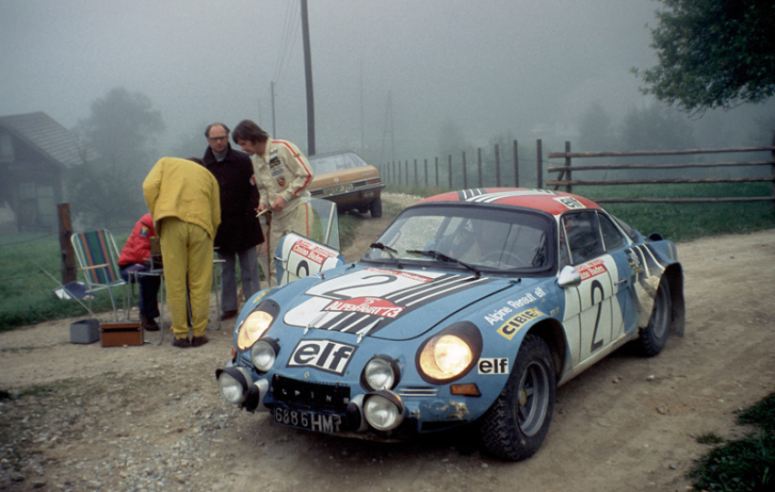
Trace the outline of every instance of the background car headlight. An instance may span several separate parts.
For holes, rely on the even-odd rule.
[[[478,328],[471,322],[460,322],[452,325],[440,333],[428,339],[419,349],[416,361],[421,376],[425,381],[436,384],[450,382],[460,378],[467,374],[475,364],[481,354],[482,346],[482,338]]]
[[[377,356],[369,361],[365,367],[362,376],[362,383],[369,389],[373,391],[393,389],[400,378],[400,374],[397,363],[393,360],[386,356]]]
[[[279,306],[273,302],[263,303],[258,309],[249,314],[240,326],[237,344],[238,349],[243,350],[250,348],[269,328],[274,320],[276,315],[279,311]]]
[[[274,364],[278,351],[275,343],[271,340],[262,339],[254,343],[250,351],[251,359],[256,369],[260,372],[266,372],[270,370]]]
[[[373,394],[367,397],[364,407],[364,415],[368,423],[377,430],[386,431],[397,428],[403,420],[404,407],[399,398],[389,392],[385,392],[382,394]]]

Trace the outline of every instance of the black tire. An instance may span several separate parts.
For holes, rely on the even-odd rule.
[[[372,218],[382,218],[382,206],[381,197],[377,198],[370,203],[369,208]]]
[[[642,356],[651,357],[658,355],[663,349],[666,343],[670,331],[672,304],[668,279],[663,277],[658,287],[651,316],[649,320],[648,325],[644,328],[639,328],[639,338],[635,341],[636,349]]]
[[[529,458],[538,450],[547,434],[552,419],[556,387],[555,373],[551,353],[546,343],[539,336],[528,334],[523,341],[506,385],[497,399],[480,420],[480,436],[487,451],[493,455],[505,459],[517,461]]]

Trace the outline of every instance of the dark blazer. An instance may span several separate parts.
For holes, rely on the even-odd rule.
[[[257,209],[259,202],[259,193],[255,183],[253,166],[249,156],[243,152],[232,149],[229,144],[225,160],[218,162],[209,146],[203,157],[204,165],[215,177],[219,184],[221,209],[221,223],[217,232],[214,244],[222,252],[228,253],[242,251],[262,243],[264,239],[259,221],[256,217]]]

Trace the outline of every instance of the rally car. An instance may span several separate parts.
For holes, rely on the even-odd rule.
[[[241,312],[236,325],[231,360],[215,372],[223,398],[249,411],[269,411],[276,424],[343,436],[394,441],[464,425],[475,425],[486,451],[503,459],[520,460],[535,454],[547,434],[552,416],[556,388],[629,341],[643,356],[659,355],[672,331],[682,334],[684,322],[683,277],[675,245],[656,233],[645,237],[586,198],[555,191],[499,188],[449,192],[426,199],[402,211],[357,263],[343,264],[337,252],[303,237],[291,237],[277,248],[284,270],[302,278],[256,294]]]

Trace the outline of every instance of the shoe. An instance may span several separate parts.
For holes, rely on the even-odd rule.
[[[160,327],[154,318],[148,318],[141,315],[141,322],[142,328],[146,331],[154,332],[159,331]]]
[[[191,341],[187,338],[180,339],[176,338],[173,342],[172,345],[179,348],[187,348],[191,346]]]
[[[233,318],[237,316],[238,312],[237,310],[230,310],[228,311],[224,311],[221,316],[220,320],[225,320]]]
[[[200,337],[193,336],[191,340],[191,346],[194,347],[198,347],[203,345],[209,342],[209,339],[204,335]]]

